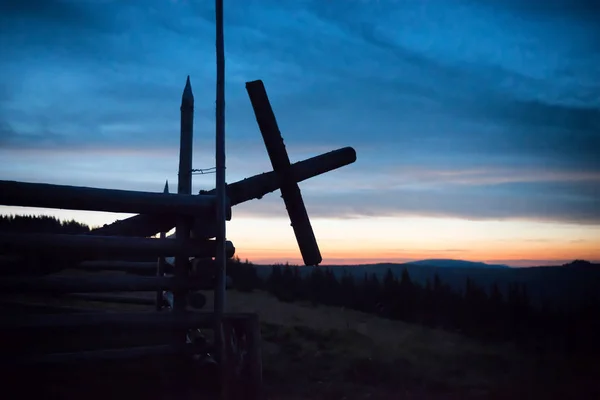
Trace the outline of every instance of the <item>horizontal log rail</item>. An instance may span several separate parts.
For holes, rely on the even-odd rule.
[[[118,261],[104,260],[95,260],[93,261],[85,261],[73,267],[73,269],[81,270],[90,272],[109,271],[113,271],[122,272],[139,275],[145,275],[152,276],[156,275],[157,266],[157,262]],[[164,274],[173,274],[173,266],[169,264],[165,264]]]
[[[0,299],[0,314],[3,318],[9,315],[21,315],[25,313],[32,313],[55,314],[74,313],[107,312],[106,310],[93,308],[87,308],[63,305],[49,304],[41,303],[39,299],[34,301],[28,300],[6,298],[4,297]]]
[[[215,195],[189,195],[123,190],[97,188],[11,181],[1,181],[0,182],[0,204],[10,206],[34,207],[94,211],[125,213],[186,215],[210,219],[214,219],[214,212],[216,199]],[[231,208],[229,205],[228,209],[229,219],[231,216]]]
[[[46,314],[29,314],[14,316],[4,316],[0,320],[0,331],[9,332],[37,329],[44,330],[44,329],[95,328],[107,329],[113,327],[161,329],[190,329],[194,328],[207,329],[214,329],[214,312],[194,312],[188,311],[177,313],[152,311],[154,312],[134,312],[100,313]],[[227,313],[223,318],[229,321],[239,321],[251,319],[256,319],[256,314],[250,313]]]
[[[213,283],[197,277],[189,277],[183,280],[173,277],[151,277],[122,275],[108,276],[61,276],[9,277],[0,279],[0,290],[3,294],[20,293],[56,294],[71,293],[133,292],[140,291],[173,290],[183,289],[206,290],[214,289]]]
[[[142,297],[133,295],[113,294],[91,293],[69,293],[64,295],[64,297],[70,299],[87,301],[109,303],[131,304],[136,305],[156,305],[156,298]]]
[[[0,253],[6,254],[61,253],[69,258],[98,259],[110,259],[115,257],[132,256],[154,257],[184,255],[192,257],[213,257],[216,250],[216,241],[210,240],[188,239],[184,241],[148,238],[78,235],[33,233],[23,234],[0,232]],[[228,241],[226,249],[228,257],[233,257],[235,249],[232,243]]]
[[[14,357],[7,359],[0,358],[4,363],[9,363],[14,366],[21,366],[51,364],[74,363],[90,361],[93,362],[113,360],[122,360],[153,356],[188,355],[196,354],[210,349],[193,344],[184,344],[182,345],[167,345],[141,346],[125,348],[109,349],[93,350],[74,352],[43,354],[34,356]]]

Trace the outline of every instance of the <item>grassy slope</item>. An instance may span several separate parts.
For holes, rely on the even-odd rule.
[[[332,307],[284,303],[263,292],[246,294],[230,291],[227,306],[230,311],[247,311],[259,313],[263,326],[263,342],[264,379],[270,393],[287,393],[280,398],[397,398],[401,393],[406,396],[452,398],[478,397],[502,390],[509,384],[520,382],[533,366],[510,345],[495,346],[479,344],[459,335],[380,318],[359,312]]]
[[[556,360],[537,360],[519,353],[513,346],[482,344],[460,335],[384,319],[371,315],[341,308],[294,303],[282,303],[264,292],[244,293],[228,291],[227,310],[233,312],[258,312],[262,323],[264,380],[269,399],[360,399],[433,398],[437,399],[492,398],[531,398],[543,395],[547,398],[563,398],[565,394],[579,391],[578,398],[591,398],[584,395],[582,386],[576,386],[571,377],[565,378],[569,366]],[[149,306],[119,305],[71,301],[70,305],[77,306],[110,308],[116,310],[148,310]],[[212,309],[212,295],[207,292],[209,301],[205,309]]]

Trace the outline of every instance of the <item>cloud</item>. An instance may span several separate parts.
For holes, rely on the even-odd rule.
[[[516,170],[464,171],[432,171],[422,170],[373,173],[366,171],[341,170],[300,184],[301,189],[309,215],[314,218],[355,218],[391,216],[412,216],[458,218],[473,220],[532,220],[594,225],[600,224],[600,192],[598,186],[600,175],[570,174],[558,171],[520,171]],[[243,204],[235,208],[235,215],[269,217],[279,217],[287,215],[279,193],[266,196],[261,200]]]
[[[364,192],[349,195],[342,197],[328,194],[312,195],[305,194],[305,203],[310,216],[314,218],[364,218],[384,216],[415,216],[426,217],[459,218],[467,220],[519,220],[548,221],[592,225],[600,224],[599,199],[586,199],[551,197],[546,199],[541,196],[531,196],[508,193],[500,195],[487,192],[479,193],[472,193],[468,191],[441,193],[433,191],[418,193],[413,191],[396,189],[378,193]],[[236,207],[235,215],[269,217],[286,215],[284,207],[277,195],[271,195],[259,201],[256,201]]]
[[[226,8],[227,140],[232,180],[270,168],[243,82],[263,78],[292,161],[350,144],[358,151],[357,164],[302,184],[310,214],[337,217],[418,214],[475,218],[526,218],[598,223],[598,193],[594,190],[600,171],[600,28],[589,21],[595,3],[580,1],[523,2],[494,0],[366,1],[230,1]],[[0,60],[0,148],[21,154],[47,151],[90,155],[91,148],[103,153],[102,176],[91,167],[76,174],[60,167],[61,176],[105,185],[115,178],[121,185],[144,186],[153,181],[150,174],[140,179],[131,161],[128,169],[119,169],[109,151],[135,151],[135,161],[165,153],[176,158],[179,129],[179,104],[185,78],[190,73],[195,96],[195,143],[199,153],[198,168],[214,165],[214,3],[202,1],[100,1],[5,1],[0,7],[0,46],[6,56]],[[268,215],[272,204],[243,205],[240,212]],[[173,168],[163,165],[151,170],[159,184]],[[17,173],[24,179],[40,175],[21,166]]]

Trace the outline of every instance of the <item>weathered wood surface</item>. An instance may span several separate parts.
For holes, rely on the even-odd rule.
[[[182,254],[192,257],[210,257],[214,256],[216,244],[214,240],[189,239],[184,241],[133,237],[127,238],[104,236],[74,235],[58,234],[42,234],[38,233],[22,234],[0,232],[0,254],[26,254],[39,253],[61,255],[68,255],[69,258],[76,259],[81,257],[85,260],[96,259],[108,259],[138,256],[152,257],[171,256]],[[236,251],[231,242],[227,242],[228,257],[232,257]]]
[[[296,178],[294,177],[289,158],[264,86],[261,80],[246,82],[246,87],[273,169],[279,178],[280,189],[305,265],[317,265],[322,262],[322,257],[312,228]]]
[[[0,204],[10,206],[34,207],[47,208],[113,212],[151,214],[184,215],[210,219],[214,218],[214,213],[216,197],[212,195],[171,194],[150,192],[97,188],[11,181],[0,181]]]

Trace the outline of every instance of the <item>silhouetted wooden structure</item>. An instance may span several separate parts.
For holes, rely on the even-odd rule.
[[[0,204],[4,205],[134,213],[139,214],[97,229],[85,235],[23,234],[0,232],[0,254],[11,256],[12,263],[11,274],[0,278],[0,291],[5,299],[3,311],[13,310],[0,318],[0,330],[3,336],[0,352],[3,365],[43,365],[141,357],[147,355],[177,355],[183,357],[214,354],[215,348],[211,341],[190,339],[189,330],[212,330],[216,320],[222,317],[221,387],[230,399],[261,399],[260,325],[257,315],[207,312],[198,312],[204,305],[204,295],[197,290],[214,290],[215,298],[224,297],[225,286],[222,279],[206,280],[218,273],[214,260],[217,250],[217,229],[216,194],[214,190],[191,195],[193,108],[194,100],[188,76],[182,99],[181,112],[181,137],[178,194],[168,194],[168,187],[161,193],[4,181],[0,181]],[[280,189],[306,266],[317,265],[322,259],[298,186],[299,182],[352,163],[357,159],[354,149],[347,147],[291,164],[262,82],[253,81],[246,86],[274,170],[226,186],[227,205],[222,221],[231,219],[231,207]],[[12,295],[25,293],[86,301],[101,301],[154,306],[156,310],[140,312],[106,312],[102,310],[57,308],[50,313],[34,312],[23,303],[23,312],[17,310]],[[139,329],[166,332],[163,338],[151,346],[130,342],[117,348],[95,346],[99,329],[108,336]],[[53,347],[51,338],[58,334],[83,334],[90,348],[72,350],[62,342]],[[88,271],[117,271],[123,274],[54,274],[63,269],[74,269]],[[155,299],[108,293],[150,291],[156,293]],[[231,242],[224,242],[225,257],[232,258],[236,250]],[[18,274],[19,266],[36,264],[25,274]],[[165,232],[175,227],[177,234],[167,238]],[[191,269],[192,262],[200,266],[201,274]],[[30,345],[47,339],[49,344],[41,346]],[[166,257],[174,257],[174,262],[167,262]]]

